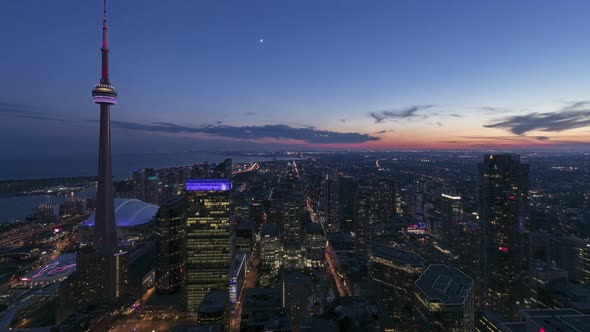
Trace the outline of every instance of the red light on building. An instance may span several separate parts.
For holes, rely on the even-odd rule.
[[[540,328],[539,331],[540,332],[545,332],[545,329],[544,328]]]
[[[512,195],[508,197],[510,200],[514,200],[517,198],[513,195]]]
[[[499,251],[504,252],[502,253],[507,253],[509,251],[507,247],[499,247]]]

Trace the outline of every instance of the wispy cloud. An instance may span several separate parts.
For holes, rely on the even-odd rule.
[[[64,121],[64,119],[53,115],[52,114],[36,111],[29,106],[25,105],[9,103],[4,102],[0,102],[0,114],[13,117],[27,119],[37,120],[60,121]]]
[[[511,111],[513,110],[506,108],[502,107],[484,106],[480,106],[482,107],[478,107],[478,109],[485,111],[490,114],[505,113],[513,112]]]
[[[535,112],[523,115],[509,116],[495,122],[483,125],[484,127],[491,128],[498,128],[507,130],[518,135],[523,135],[531,131],[559,132],[571,129],[580,128],[590,126],[590,101],[578,101],[570,104],[554,112],[540,113]]]
[[[337,132],[317,129],[311,126],[300,128],[279,124],[275,125],[253,126],[208,125],[197,127],[183,126],[171,123],[163,122],[156,122],[149,124],[144,124],[131,122],[111,121],[112,127],[126,129],[149,132],[180,133],[199,133],[219,137],[250,140],[273,139],[298,140],[309,143],[319,144],[345,143],[349,144],[362,143],[379,140],[378,137],[360,133],[350,132]]]
[[[420,111],[434,107],[436,105],[415,105],[403,109],[397,110],[385,110],[377,112],[370,112],[369,115],[371,117],[375,120],[375,123],[380,123],[386,120],[391,119],[406,119],[420,116],[427,117],[427,115],[423,114],[419,114]]]

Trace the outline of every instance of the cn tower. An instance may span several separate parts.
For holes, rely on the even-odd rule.
[[[106,0],[104,0],[103,30],[101,51],[102,59],[102,73],[100,81],[92,90],[93,102],[100,105],[100,124],[98,174],[94,230],[94,246],[81,248],[77,253],[77,264],[78,282],[77,295],[82,303],[114,303],[125,296],[128,282],[128,252],[118,246],[114,209],[111,156],[110,117],[110,107],[117,103],[117,94],[110,82],[108,72],[108,56],[106,6]]]
[[[107,33],[106,0],[104,0],[104,8],[102,42],[101,52],[102,58],[102,73],[100,81],[92,90],[93,102],[100,105],[100,124],[99,147],[98,180],[96,198],[96,208],[94,238],[94,244],[97,251],[101,251],[106,254],[114,253],[117,247],[116,226],[114,212],[112,174],[111,151],[110,118],[110,106],[117,104],[117,93],[111,85],[109,78],[108,65],[108,56],[109,52],[107,42]]]

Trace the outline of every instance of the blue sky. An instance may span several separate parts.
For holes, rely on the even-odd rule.
[[[513,120],[539,121],[534,114],[550,113],[560,117],[570,104],[590,99],[589,1],[195,1],[109,0],[111,81],[120,93],[119,103],[113,111],[113,120],[122,123],[114,128],[114,151],[185,149],[219,149],[230,145],[242,149],[268,149],[294,146],[304,148],[399,148],[502,147],[509,143],[546,147],[579,146],[590,141],[588,105],[583,104],[567,115],[571,128],[533,126],[529,132],[515,133]],[[98,108],[90,102],[90,91],[99,78],[102,1],[50,0],[7,0],[0,3],[2,51],[0,93],[0,151],[4,154],[42,153],[55,144],[65,145],[73,152],[96,150],[97,135]],[[150,127],[152,122],[163,122],[198,130],[162,130]],[[238,132],[256,133],[264,125],[282,125],[261,130],[259,140],[248,134],[241,139]],[[395,115],[379,122],[369,115],[385,111]],[[304,137],[308,135],[335,138],[326,144]],[[408,117],[395,116],[414,106],[420,110]],[[130,128],[129,123],[142,125],[140,130]],[[203,132],[203,126],[222,127]],[[280,128],[289,127],[283,136]],[[290,129],[312,129],[305,132]]]

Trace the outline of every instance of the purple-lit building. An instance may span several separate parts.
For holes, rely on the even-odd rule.
[[[187,181],[185,188],[187,205],[186,228],[186,281],[185,285],[187,308],[188,312],[197,312],[203,298],[208,291],[215,289],[228,290],[230,282],[230,261],[231,257],[230,234],[230,198],[231,182],[227,179],[198,179]]]

